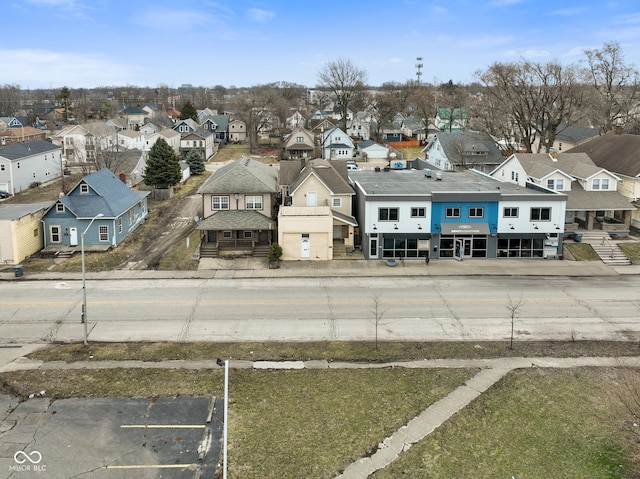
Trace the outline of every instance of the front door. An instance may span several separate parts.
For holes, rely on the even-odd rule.
[[[317,206],[317,192],[308,192],[307,195],[307,206],[309,207],[313,207]]]
[[[465,257],[471,255],[471,240],[466,238],[457,238],[455,241],[454,258],[462,261]]]
[[[369,258],[377,258],[378,256],[378,238],[376,233],[375,235],[371,235],[369,241]]]
[[[69,242],[70,246],[77,246],[78,244],[78,234],[77,227],[70,227],[69,230]]]
[[[302,234],[301,247],[301,258],[309,258],[310,256],[310,241],[309,234]]]

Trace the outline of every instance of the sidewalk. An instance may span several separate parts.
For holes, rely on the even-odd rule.
[[[640,265],[624,266],[608,266],[599,261],[581,262],[562,260],[488,260],[484,259],[459,261],[453,260],[432,260],[428,266],[422,260],[408,260],[397,262],[395,266],[388,266],[385,260],[341,259],[326,261],[282,261],[278,269],[270,269],[265,258],[214,259],[204,258],[200,260],[198,270],[192,271],[122,270],[94,273],[86,272],[86,279],[222,279],[338,277],[447,276],[554,276],[581,277],[629,275],[640,274]],[[0,280],[81,280],[81,273],[43,272],[32,273],[25,267],[23,277],[16,278],[12,269],[0,272]]]
[[[304,361],[230,361],[230,368],[281,369],[302,369],[375,368],[462,368],[479,369],[478,373],[444,397],[430,405],[408,422],[379,443],[376,452],[370,456],[360,458],[349,465],[334,479],[366,479],[376,471],[384,468],[394,461],[414,444],[422,440],[498,382],[512,370],[533,367],[562,368],[583,367],[605,367],[638,366],[640,357],[615,358],[601,357],[566,358],[544,358],[503,358],[476,360],[424,360],[391,362],[378,364],[364,363],[330,362],[324,360]],[[215,360],[197,361],[167,361],[153,362],[131,361],[85,361],[72,363],[58,362],[42,362],[21,357],[0,368],[0,372],[31,369],[44,371],[55,369],[101,369],[118,367],[123,368],[155,368],[222,369]]]

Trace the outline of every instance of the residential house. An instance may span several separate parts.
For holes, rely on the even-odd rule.
[[[180,149],[181,135],[176,131],[172,129],[162,129],[157,132],[145,136],[144,147],[143,145],[142,149],[148,156],[148,153],[155,143],[159,138],[163,138],[167,143],[176,153],[176,154],[180,154]]]
[[[229,117],[226,115],[219,115],[210,115],[205,121],[200,124],[200,127],[215,134],[214,141],[218,142],[226,142],[229,137]]]
[[[316,148],[314,136],[310,131],[302,127],[296,127],[293,132],[285,136],[283,142],[283,154],[282,158],[287,160],[304,158],[308,158],[310,159],[316,157]]]
[[[540,154],[516,153],[508,158],[491,173],[491,177],[523,186],[529,182],[551,190],[560,192],[567,196],[566,216],[563,220],[565,230],[598,230],[607,231],[615,235],[628,233],[631,222],[632,212],[636,209],[629,200],[617,192],[617,185],[620,180],[618,176],[596,165],[586,153],[563,153],[552,155],[544,153]]]
[[[51,137],[53,143],[62,147],[62,154],[66,162],[73,164],[84,164],[94,162],[96,158],[97,148],[97,143],[95,134],[86,128],[80,125],[72,125],[66,127]]]
[[[250,158],[244,157],[216,170],[198,190],[202,197],[202,218],[195,227],[202,232],[200,252],[201,257],[209,257],[237,255],[267,256],[271,244],[276,238],[276,217],[277,169]]]
[[[45,140],[38,140],[27,143],[21,143],[16,145],[0,147],[0,191],[6,191],[14,195],[45,182],[53,180],[60,177],[62,172],[62,148]]]
[[[134,149],[143,150],[145,143],[145,134],[138,130],[124,130],[117,133],[118,148],[123,149]]]
[[[131,106],[124,109],[120,112],[122,116],[126,119],[127,123],[127,129],[134,130],[139,130],[140,127],[144,125],[146,116],[147,118],[150,114],[144,109],[136,106]]]
[[[47,202],[20,204],[6,204],[0,205],[0,263],[17,265],[25,259],[41,250],[44,245],[42,219],[44,212],[51,206],[52,202]]]
[[[235,119],[229,123],[229,141],[233,143],[242,143],[246,141],[247,137],[247,129],[246,124],[243,120]]]
[[[0,118],[0,130],[8,128],[18,128],[24,126],[20,120],[17,117],[13,116],[3,116],[1,117]]]
[[[293,130],[299,127],[304,127],[306,122],[305,117],[296,109],[286,120],[286,125],[289,130]]]
[[[331,260],[354,250],[355,229],[358,225],[352,214],[352,199],[354,192],[348,181],[346,161],[342,160],[331,161],[316,159],[281,162],[280,168],[279,189],[283,198],[283,204],[280,208],[278,216],[278,241],[283,250],[283,260]]]
[[[45,131],[35,128],[27,126],[28,127],[14,128],[9,128],[0,132],[0,146],[4,146],[13,145],[18,143],[29,142],[37,140],[45,140],[47,135]]]
[[[180,152],[182,157],[185,158],[192,151],[197,151],[204,162],[208,161],[216,151],[216,145],[214,139],[216,135],[212,132],[200,128],[192,132],[182,135],[180,141]]]
[[[359,112],[347,123],[347,132],[350,137],[358,141],[363,141],[370,140],[371,134],[372,118],[367,112]]]
[[[617,185],[617,191],[638,207],[640,206],[640,135],[626,134],[619,134],[615,132],[610,132],[604,135],[591,139],[571,149],[568,153],[587,153],[594,164],[615,174],[620,180]],[[632,212],[631,225],[635,228],[640,229],[640,213],[637,209]]]
[[[124,118],[112,118],[108,120],[107,119],[106,124],[107,126],[112,128],[117,131],[120,131],[128,129],[128,124],[126,119]]]
[[[483,133],[471,131],[445,131],[436,133],[429,141],[422,151],[428,164],[438,169],[445,170],[455,170],[474,169],[487,173],[492,171],[503,162],[504,158],[492,137]]]
[[[427,126],[426,127],[423,119],[415,116],[408,116],[401,121],[400,127],[402,134],[406,137],[415,139],[421,142],[425,141],[429,135],[429,132]]]
[[[85,247],[89,250],[105,250],[117,246],[148,217],[147,197],[150,192],[132,190],[125,185],[122,180],[108,169],[105,168],[84,177],[65,195],[60,197],[44,214],[44,241],[45,249],[56,250],[78,247],[81,243],[83,233]]]
[[[427,170],[392,170],[385,171],[353,171],[348,174],[356,193],[355,209],[359,227],[360,239],[365,259],[385,259],[389,261],[438,259],[555,258],[562,257],[562,228],[565,211],[566,196],[562,193],[537,187],[527,182],[525,187],[500,181],[475,170],[434,172]]]
[[[599,129],[587,127],[582,127],[571,125],[560,124],[557,129],[555,140],[551,148],[551,152],[565,152],[591,139],[599,136]],[[537,136],[532,146],[532,151],[539,151],[537,150],[540,140]]]
[[[330,160],[345,159],[352,159],[354,155],[354,151],[355,147],[353,142],[349,136],[338,127],[334,127],[324,132],[323,131],[321,144],[322,158]]]
[[[435,119],[435,125],[439,130],[452,132],[456,131],[460,131],[466,128],[468,119],[466,111],[461,108],[438,108]]]
[[[189,118],[184,120],[178,120],[174,126],[173,129],[183,135],[196,131],[200,127],[193,119]]]
[[[139,129],[139,130],[143,135],[148,136],[153,134],[157,132],[160,128],[155,124],[151,122],[147,122],[146,124],[142,125]]]
[[[403,141],[403,136],[401,128],[390,127],[386,127],[382,129],[382,141],[386,143],[395,142],[399,142]]]

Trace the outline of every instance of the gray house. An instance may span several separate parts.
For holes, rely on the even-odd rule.
[[[37,185],[60,177],[62,170],[62,148],[44,140],[39,140],[0,148],[0,191],[6,191],[12,194],[16,194]]]
[[[105,168],[99,171],[86,176],[75,185],[68,194],[59,198],[44,214],[44,249],[55,249],[80,246],[82,233],[86,231],[84,240],[85,246],[95,250],[105,250],[118,245],[130,233],[135,230],[148,215],[147,200],[148,192],[142,192],[129,189],[120,179],[109,170]]]

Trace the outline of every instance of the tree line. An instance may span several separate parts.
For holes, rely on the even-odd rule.
[[[95,88],[23,91],[18,85],[0,85],[0,114],[7,117],[41,102],[49,102],[65,109],[65,116],[72,117],[79,123],[93,119],[104,119],[114,116],[123,106],[154,104],[161,110],[189,108],[189,118],[195,109],[212,108],[220,112],[231,111],[234,117],[246,122],[250,145],[257,148],[259,131],[285,134],[286,119],[296,110],[307,116],[317,109],[335,108],[340,117],[339,125],[346,129],[349,110],[366,112],[376,127],[372,134],[374,138],[380,138],[383,128],[390,126],[395,115],[401,113],[419,118],[425,126],[429,125],[439,109],[448,110],[450,117],[465,111],[467,128],[478,130],[509,141],[529,151],[535,149],[548,151],[562,129],[572,125],[596,128],[603,134],[616,128],[628,133],[640,134],[638,107],[638,72],[634,65],[626,64],[620,43],[610,41],[600,48],[584,50],[582,59],[574,64],[564,65],[558,61],[538,62],[524,59],[513,62],[495,62],[484,70],[475,73],[475,81],[468,85],[457,84],[452,81],[434,84],[411,80],[404,82],[387,82],[375,88],[367,84],[367,72],[347,59],[330,60],[317,74],[316,94],[310,99],[307,86],[282,81],[244,88],[216,86],[171,88],[165,84],[151,89],[132,86]]]

